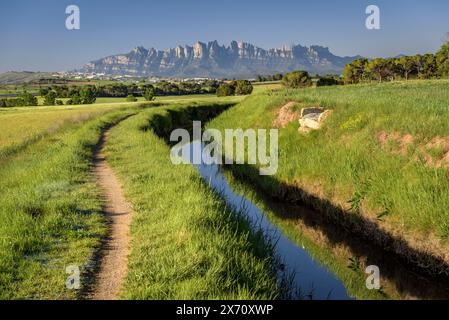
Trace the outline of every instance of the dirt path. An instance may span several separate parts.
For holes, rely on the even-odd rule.
[[[103,192],[105,205],[104,203],[103,211],[109,222],[109,235],[103,244],[101,257],[101,261],[95,284],[89,298],[96,300],[113,300],[118,298],[121,287],[127,272],[128,255],[130,250],[130,240],[129,231],[131,220],[131,208],[124,196],[119,182],[111,168],[107,163],[102,151],[105,143],[108,139],[109,129],[103,133],[101,137],[94,154],[94,165],[93,172]]]

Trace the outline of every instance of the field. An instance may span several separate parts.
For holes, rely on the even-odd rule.
[[[279,285],[277,275],[281,267],[272,243],[259,232],[254,232],[242,212],[228,205],[219,192],[214,192],[191,165],[175,166],[170,162],[168,136],[174,128],[189,128],[192,120],[200,120],[210,128],[272,128],[282,106],[290,103],[292,113],[297,115],[302,107],[320,107],[333,110],[320,130],[301,134],[297,119],[279,130],[279,170],[274,176],[258,176],[257,166],[239,165],[224,167],[227,180],[237,193],[251,199],[286,236],[342,281],[350,296],[363,299],[414,298],[433,298],[432,293],[412,288],[409,280],[397,280],[395,273],[408,273],[396,265],[382,272],[384,279],[381,291],[366,290],[364,267],[373,261],[371,247],[356,247],[359,238],[381,249],[381,254],[393,255],[417,265],[424,264],[430,273],[441,271],[448,263],[449,216],[447,210],[449,203],[449,144],[447,102],[449,98],[449,81],[439,80],[315,88],[296,90],[282,89],[279,83],[257,84],[252,96],[219,98],[211,95],[159,97],[153,102],[128,103],[118,99],[98,99],[95,105],[9,108],[0,111],[0,299],[87,299],[101,267],[101,254],[112,228],[105,214],[105,196],[92,171],[95,151],[106,130],[108,131],[103,150],[106,158],[121,184],[120,188],[132,207],[131,244],[126,276],[117,299],[268,299],[285,298],[288,284]],[[81,266],[82,290],[69,290],[65,284],[67,278],[66,267]]]
[[[206,97],[204,102],[196,97],[190,99],[176,99],[176,103],[162,107],[156,103],[139,103],[84,106],[24,108],[9,109],[0,114],[0,123],[8,134],[1,137],[3,157],[0,172],[0,227],[1,231],[0,254],[0,290],[2,299],[71,299],[83,297],[98,265],[97,259],[102,239],[107,235],[108,227],[102,212],[102,196],[91,173],[93,152],[103,129],[127,118],[111,132],[112,145],[107,147],[108,157],[124,183],[124,189],[133,205],[135,215],[132,232],[134,246],[130,259],[128,276],[122,294],[124,298],[150,299],[175,298],[218,298],[271,299],[279,295],[269,244],[264,239],[250,233],[248,225],[240,215],[227,208],[219,196],[207,188],[193,168],[187,167],[175,170],[169,159],[169,148],[162,139],[152,133],[152,125],[157,126],[154,120],[175,111],[179,113],[196,108],[216,110],[211,101],[218,102],[218,98]],[[80,291],[65,289],[66,268],[72,265],[80,266],[86,288]],[[235,102],[235,98],[220,100],[222,107]],[[212,285],[215,290],[204,290]]]
[[[405,239],[409,248],[400,253],[407,256],[421,252],[429,252],[447,262],[447,256],[449,188],[447,163],[448,141],[448,124],[447,102],[449,98],[449,81],[424,81],[416,82],[319,88],[300,90],[282,90],[253,96],[209,123],[210,128],[271,128],[281,106],[292,101],[297,102],[292,111],[299,112],[300,108],[314,106],[329,109],[333,111],[321,130],[306,134],[298,133],[299,124],[296,120],[280,131],[279,152],[279,170],[275,176],[264,179],[246,167],[234,169],[270,194],[278,195],[282,198],[304,202],[340,219],[349,220],[347,227],[361,228],[359,232],[380,242],[387,236],[396,239]],[[373,235],[364,227],[371,221],[383,231]],[[342,210],[347,216],[338,215]]]

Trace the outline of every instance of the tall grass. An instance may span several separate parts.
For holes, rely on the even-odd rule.
[[[279,107],[289,101],[298,101],[299,106],[320,106],[331,109],[333,113],[321,130],[305,135],[297,133],[299,125],[296,121],[280,131],[280,147],[279,170],[274,180],[297,185],[312,193],[331,200],[347,209],[354,209],[358,213],[381,219],[383,223],[402,233],[417,231],[435,235],[442,239],[449,237],[448,223],[449,219],[449,184],[447,168],[433,168],[425,165],[416,158],[417,149],[436,136],[449,137],[449,116],[447,102],[449,98],[449,81],[424,81],[418,82],[336,87],[300,90],[283,90],[253,96],[214,120],[209,126],[215,128],[270,128]],[[410,147],[406,156],[399,155],[385,149],[378,140],[378,134],[384,131],[411,134],[415,141]],[[264,185],[267,190],[274,191],[275,185]]]

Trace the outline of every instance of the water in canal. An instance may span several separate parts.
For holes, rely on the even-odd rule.
[[[283,232],[270,222],[259,208],[249,200],[242,196],[235,193],[222,173],[219,165],[211,165],[201,164],[195,166],[206,183],[213,189],[221,194],[224,199],[230,206],[238,211],[242,211],[246,213],[247,217],[255,231],[262,230],[266,236],[274,243],[274,248],[276,256],[280,259],[284,268],[281,277],[293,277],[292,281],[293,286],[300,295],[298,298],[305,298],[317,300],[331,299],[332,300],[344,300],[351,299],[344,285],[341,280],[323,266],[316,262],[306,250],[289,240],[283,233]],[[184,146],[183,148],[190,148],[190,155],[197,148],[202,147],[201,142],[196,141]],[[186,151],[182,154],[188,154]]]

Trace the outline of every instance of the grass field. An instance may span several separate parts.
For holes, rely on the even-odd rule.
[[[319,88],[300,90],[284,90],[254,95],[214,120],[208,127],[215,128],[270,128],[279,108],[290,101],[297,101],[296,110],[310,106],[320,106],[334,111],[322,129],[308,134],[298,134],[299,123],[295,121],[286,128],[280,130],[279,154],[279,170],[273,178],[262,178],[243,170],[240,170],[269,193],[278,194],[284,186],[293,186],[345,210],[350,214],[373,221],[399,238],[405,238],[411,246],[444,258],[449,234],[449,185],[447,165],[445,158],[449,149],[447,143],[449,114],[446,109],[449,98],[449,81],[424,81],[417,82]]]
[[[92,153],[103,128],[133,114],[139,114],[124,121],[111,131],[111,140],[107,146],[108,159],[117,171],[136,213],[132,228],[133,244],[128,276],[122,297],[139,299],[196,298],[272,299],[280,295],[270,247],[260,236],[251,234],[247,221],[226,207],[223,201],[207,187],[191,166],[175,167],[170,162],[168,146],[152,132],[152,125],[164,132],[177,123],[201,115],[200,109],[208,114],[216,112],[217,106],[208,107],[217,97],[193,97],[186,99],[177,99],[172,105],[142,109],[141,103],[81,106],[13,108],[0,113],[0,122],[8,135],[0,136],[4,149],[16,150],[3,158],[0,173],[0,299],[79,299],[80,291],[65,289],[66,267],[72,265],[80,266],[82,272],[92,272],[96,264],[94,258],[107,229],[101,212],[102,198],[91,173]],[[242,99],[232,97],[220,100],[223,107]],[[194,113],[183,116],[187,109]]]
[[[71,106],[33,107],[7,108],[0,110],[0,126],[3,130],[0,130],[0,158],[1,158],[39,139],[44,136],[55,132],[69,123],[80,123],[95,118],[112,111],[128,108],[136,104],[128,103],[120,104],[114,104],[97,106],[95,105]]]
[[[257,234],[253,234],[244,218],[231,210],[201,179],[191,166],[174,166],[169,160],[169,147],[163,138],[175,127],[187,127],[193,119],[205,121],[217,115],[217,110],[238,103],[207,124],[211,128],[271,128],[280,107],[291,101],[296,101],[293,111],[307,106],[318,106],[333,110],[322,129],[305,134],[299,133],[297,120],[279,131],[279,170],[274,177],[261,177],[249,166],[232,166],[231,172],[247,179],[245,184],[228,172],[227,176],[235,190],[253,200],[290,239],[303,247],[341,279],[353,297],[375,299],[398,298],[394,290],[376,292],[363,289],[364,271],[348,269],[348,260],[356,258],[344,247],[331,245],[304,225],[278,215],[256,190],[282,198],[286,187],[294,187],[342,209],[349,217],[367,219],[398,238],[405,239],[410,246],[444,258],[449,236],[449,217],[446,209],[449,204],[448,160],[449,144],[447,102],[449,98],[449,81],[424,81],[416,82],[285,90],[275,83],[257,86],[251,97],[182,96],[165,98],[148,104],[103,102],[84,106],[25,107],[0,110],[0,208],[0,298],[64,299],[79,298],[81,293],[65,289],[66,266],[79,264],[85,272],[93,270],[95,255],[107,230],[101,211],[102,197],[91,173],[92,151],[105,127],[119,123],[111,129],[105,152],[107,160],[116,172],[134,212],[131,230],[132,246],[127,277],[120,297],[126,299],[271,299],[283,296],[282,289],[277,287],[275,271],[276,265],[270,246]]]
[[[93,148],[97,142],[102,128],[128,115],[136,112],[136,110],[114,111],[85,122],[66,124],[60,132],[45,138],[31,145],[1,164],[0,175],[0,299],[64,299],[77,297],[77,291],[65,289],[65,280],[67,276],[65,268],[70,265],[82,266],[88,264],[106,231],[105,223],[101,214],[101,202],[97,187],[90,174],[90,164]]]

